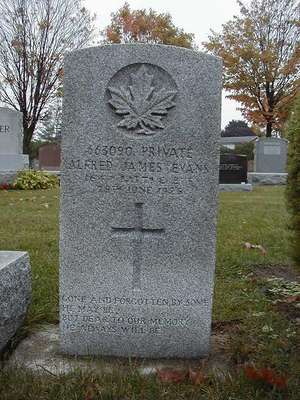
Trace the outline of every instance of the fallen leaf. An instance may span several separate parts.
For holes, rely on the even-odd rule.
[[[186,371],[179,370],[163,369],[164,370],[157,369],[157,375],[161,382],[168,383],[181,383],[186,379],[187,375]]]
[[[272,384],[273,379],[274,375],[274,373],[271,369],[267,368],[263,368],[259,370],[259,374],[262,380],[263,380],[268,383]]]
[[[261,245],[258,245],[257,248],[262,252],[260,253],[264,256],[266,256],[267,252],[265,248]]]
[[[87,390],[85,394],[84,400],[95,400],[96,398],[96,388],[94,384],[89,384]]]
[[[200,385],[204,383],[207,378],[207,376],[200,370],[195,371],[190,368],[189,369],[189,380],[190,380],[192,384],[196,385]]]
[[[286,388],[287,384],[286,383],[286,379],[284,376],[276,374],[277,373],[273,370],[269,368],[264,368],[260,370],[260,372],[262,379],[263,380],[271,385],[272,385],[278,388],[278,389],[282,389]]]
[[[287,303],[291,303],[298,302],[300,300],[300,296],[298,295],[294,295],[296,296],[289,296],[284,299],[284,302]]]
[[[94,394],[94,392],[93,391],[89,389],[86,393],[85,396],[84,400],[93,400],[95,399]]]
[[[258,245],[252,244],[249,242],[245,242],[243,245],[245,248],[249,250],[250,249],[256,249],[260,250],[261,254],[264,256],[266,256],[267,252],[266,250],[262,245]]]
[[[287,388],[287,381],[286,377],[281,376],[277,376],[274,378],[273,385],[276,387],[280,390],[283,390]]]
[[[287,380],[285,376],[277,374],[275,371],[269,368],[263,368],[259,369],[254,367],[255,366],[247,365],[242,367],[246,376],[249,380],[256,381],[261,381],[273,386],[280,390],[284,390],[287,386]]]
[[[243,366],[244,374],[245,372],[246,377],[250,380],[256,381],[261,379],[261,377],[257,370],[257,369],[252,366],[246,365],[247,366]]]

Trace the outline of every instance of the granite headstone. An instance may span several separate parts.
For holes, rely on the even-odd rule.
[[[286,139],[276,138],[263,138],[255,141],[255,172],[260,173],[286,173],[287,157],[287,152],[288,142]]]
[[[22,153],[22,113],[6,108],[1,107],[0,110],[0,154],[11,154],[13,155]]]
[[[247,167],[248,165],[247,156],[243,155],[229,154],[221,154],[220,158],[219,175],[219,184],[234,184],[247,183]]]
[[[28,155],[22,154],[23,129],[22,126],[22,113],[6,108],[0,107],[0,181],[2,181],[1,177],[29,167],[29,160]]]
[[[95,354],[116,356],[160,358],[177,357],[197,357],[208,353],[211,328],[211,314],[215,258],[216,226],[221,98],[221,60],[215,57],[185,49],[171,46],[141,45],[109,45],[77,51],[66,55],[64,88],[60,236],[60,334],[62,351],[74,355]]]
[[[0,251],[0,352],[2,351],[24,321],[31,298],[31,272],[29,258],[28,254],[26,252],[14,251]]]

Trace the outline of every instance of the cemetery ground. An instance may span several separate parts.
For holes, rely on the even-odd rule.
[[[102,400],[149,399],[246,399],[285,399],[294,400],[299,399],[299,389],[297,385],[300,374],[299,339],[299,323],[300,319],[298,271],[293,270],[289,256],[288,235],[288,217],[285,205],[284,187],[257,187],[250,193],[221,193],[218,221],[218,240],[216,278],[213,317],[213,335],[218,341],[219,347],[216,359],[220,368],[208,369],[204,363],[201,369],[175,369],[159,370],[157,374],[144,376],[138,373],[137,360],[115,360],[110,362],[111,371],[100,373],[79,371],[59,376],[46,371],[40,375],[21,369],[3,369],[0,373],[0,400],[55,399]],[[42,191],[0,191],[1,222],[0,227],[0,248],[4,250],[23,250],[29,252],[32,269],[33,295],[32,302],[25,325],[13,342],[11,348],[22,338],[43,324],[58,324],[58,220],[59,190]],[[262,245],[258,248],[247,248],[246,243]]]

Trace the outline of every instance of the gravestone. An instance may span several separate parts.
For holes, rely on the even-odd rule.
[[[53,143],[48,143],[50,144],[45,144],[39,147],[39,169],[43,170],[54,171],[58,171],[60,170],[61,158],[61,149],[59,144]]]
[[[60,334],[62,351],[74,355],[95,354],[131,357],[165,358],[172,357],[197,357],[208,353],[211,327],[211,313],[215,256],[219,150],[221,78],[221,59],[170,45],[135,45],[113,45],[76,51],[66,56],[64,93],[61,192],[60,261]]]
[[[6,108],[0,108],[0,154],[9,154],[13,155],[22,153],[22,113]]]
[[[286,139],[274,138],[264,138],[256,141],[255,144],[255,172],[260,173],[286,173],[287,157],[287,152],[288,142]]]
[[[29,258],[28,254],[26,252],[16,251],[0,251],[0,352],[2,351],[24,321],[31,297],[31,272]]]
[[[247,156],[243,155],[229,154],[221,154],[220,158],[219,173],[219,184],[236,184],[247,183],[247,167],[248,165]]]
[[[0,181],[5,180],[5,177],[14,176],[16,171],[25,169],[29,167],[29,162],[28,155],[22,154],[22,143],[23,137],[22,118],[22,113],[6,108],[0,107]]]

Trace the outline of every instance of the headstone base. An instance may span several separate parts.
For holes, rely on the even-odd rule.
[[[245,192],[252,191],[253,187],[252,188],[252,184],[219,184],[219,191],[222,192]]]
[[[0,154],[0,170],[1,172],[6,171],[17,171],[27,169],[29,168],[29,157],[28,155],[20,154]]]
[[[287,178],[288,174],[286,173],[260,173],[254,172],[248,174],[248,181],[254,185],[285,185],[287,181]]]
[[[67,374],[78,369],[87,371],[96,371],[101,374],[113,373],[115,371],[127,373],[135,367],[141,375],[147,375],[154,374],[160,369],[168,369],[185,370],[190,367],[197,369],[204,366],[206,371],[217,373],[229,369],[229,358],[227,351],[229,337],[228,333],[213,332],[211,339],[211,352],[209,357],[204,359],[184,360],[144,360],[130,359],[130,360],[111,357],[72,357],[62,354],[59,350],[59,330],[57,325],[44,325],[36,332],[32,333],[25,339],[21,342],[12,355],[8,363],[8,367],[26,369],[38,373],[51,373],[56,375]]]
[[[58,178],[61,174],[62,173],[58,170],[53,170],[41,169],[43,170],[39,170],[46,173],[50,175],[58,176]]]

